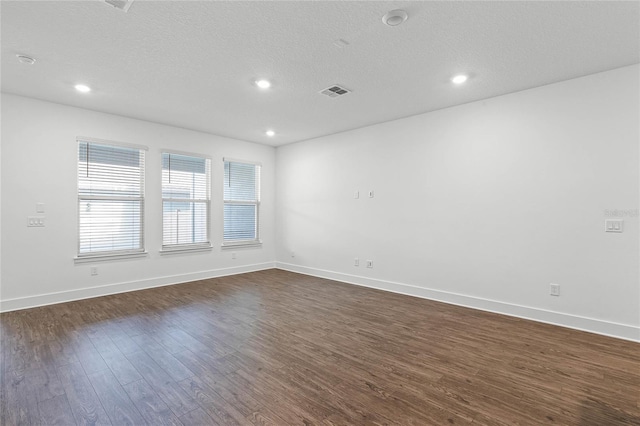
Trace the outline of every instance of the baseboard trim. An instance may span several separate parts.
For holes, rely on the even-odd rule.
[[[640,342],[640,327],[552,311],[459,294],[401,283],[376,279],[332,271],[280,262],[276,262],[276,268],[288,271],[347,283],[436,301],[471,308],[520,318],[593,333],[636,342]]]
[[[253,264],[227,268],[223,268],[184,274],[160,277],[79,289],[5,300],[0,300],[0,312],[6,312],[43,306],[115,294],[189,282],[194,281],[270,269],[275,268],[275,262],[264,262],[266,263]]]

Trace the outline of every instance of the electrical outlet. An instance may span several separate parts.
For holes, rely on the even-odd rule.
[[[366,267],[369,268],[373,268],[373,261],[371,260],[366,260]]]
[[[293,251],[291,251],[290,256],[291,254],[291,258],[295,258],[295,252]]]
[[[560,285],[551,283],[550,286],[550,295],[555,296],[560,296]]]
[[[374,198],[374,191],[372,190],[371,189],[368,193],[369,198]]]
[[[232,252],[231,254],[231,258],[234,259],[236,259],[236,252]]]
[[[355,258],[354,259],[354,266],[359,267],[359,258],[357,257]]]
[[[92,267],[91,266],[90,271],[91,276],[95,276],[98,275],[98,268],[96,267]]]

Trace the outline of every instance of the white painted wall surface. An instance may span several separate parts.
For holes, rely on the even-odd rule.
[[[278,148],[277,153],[277,261],[282,268],[603,333],[640,341],[639,237],[638,216],[628,211],[639,208],[639,69],[637,65]],[[623,234],[604,233],[605,210],[624,210],[625,229]],[[549,283],[561,284],[561,297],[549,296]],[[373,260],[373,270],[364,267],[365,259]],[[355,257],[360,257],[360,267],[352,265]],[[374,198],[368,198],[368,190],[374,190]],[[356,189],[361,198],[354,199]]]
[[[196,279],[274,267],[275,148],[137,120],[6,94],[2,94],[2,138],[1,179],[2,185],[1,242],[2,246],[1,293],[1,310],[7,310]],[[77,248],[77,135],[149,146],[146,161],[145,245],[149,254],[147,258],[89,264],[74,264]],[[211,238],[214,249],[210,252],[186,254],[159,255],[162,235],[161,202],[161,149],[170,149],[209,155],[212,159],[212,205]],[[237,258],[231,259],[231,251],[222,251],[222,218],[223,160],[224,156],[262,162],[261,236],[264,243],[261,249],[235,250]],[[26,216],[36,215],[36,202],[45,202],[46,228],[27,228]],[[90,276],[90,266],[98,266],[98,276]]]

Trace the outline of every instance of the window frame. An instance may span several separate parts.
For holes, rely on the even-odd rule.
[[[222,219],[223,223],[222,230],[222,243],[221,247],[223,250],[227,249],[242,248],[261,247],[262,245],[260,226],[260,212],[261,198],[262,176],[262,165],[260,162],[224,157],[223,160],[223,176],[222,183],[223,187],[222,194],[223,199],[222,214]],[[235,201],[226,199],[224,193],[225,177],[224,179],[225,169],[225,163],[238,163],[256,166],[258,173],[256,195],[256,201]],[[255,231],[256,237],[255,239],[233,240],[225,240],[224,235],[224,207],[227,205],[256,205],[256,224]]]
[[[90,137],[78,136],[76,139],[75,163],[76,173],[76,229],[77,233],[76,238],[77,243],[74,264],[87,263],[131,258],[146,257],[148,253],[145,248],[146,239],[145,232],[146,176],[146,154],[149,150],[147,146],[120,142]],[[140,197],[120,197],[98,196],[81,196],[80,192],[79,169],[78,158],[81,143],[93,144],[117,147],[122,148],[139,150],[142,160],[142,169],[140,172]],[[140,248],[131,250],[114,250],[83,253],[80,252],[81,241],[80,218],[80,200],[125,200],[140,201]]]
[[[188,152],[166,149],[160,151],[160,187],[161,209],[161,245],[160,254],[166,254],[205,251],[212,251],[211,234],[211,209],[212,165],[212,158],[206,155]],[[201,202],[204,200],[194,199],[175,199],[165,198],[163,194],[163,184],[162,180],[163,166],[163,158],[164,154],[185,156],[204,159],[208,169],[206,178],[207,192],[207,198],[205,202],[207,212],[206,215],[206,235],[207,241],[204,243],[192,243],[164,245],[164,204],[167,200],[190,202]]]

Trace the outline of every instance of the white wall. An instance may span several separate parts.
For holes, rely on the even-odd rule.
[[[275,153],[274,148],[172,127],[6,94],[2,94],[1,227],[2,260],[0,297],[2,311],[152,286],[273,267],[274,263]],[[73,260],[77,253],[77,135],[149,146],[146,158],[146,248],[149,253],[148,258],[75,265]],[[214,248],[211,252],[184,254],[160,255],[161,237],[161,149],[171,149],[208,155],[212,157],[212,214],[211,235]],[[222,251],[222,197],[223,161],[224,156],[262,162],[261,236],[264,243],[261,249],[236,250],[237,258],[233,261],[230,251]],[[36,202],[45,202],[46,228],[26,228],[26,216],[36,215]],[[90,276],[90,266],[98,266],[98,276]]]
[[[277,153],[277,260],[282,268],[588,330],[640,341],[639,234],[637,211],[639,204],[639,69],[637,65],[278,148]],[[605,210],[624,210],[625,229],[623,234],[604,233]],[[549,283],[561,283],[561,297],[549,296]],[[374,261],[374,269],[364,268],[366,258]],[[354,257],[360,257],[360,267],[353,266]],[[367,198],[368,190],[374,190],[374,199]],[[359,189],[360,199],[352,197]]]

